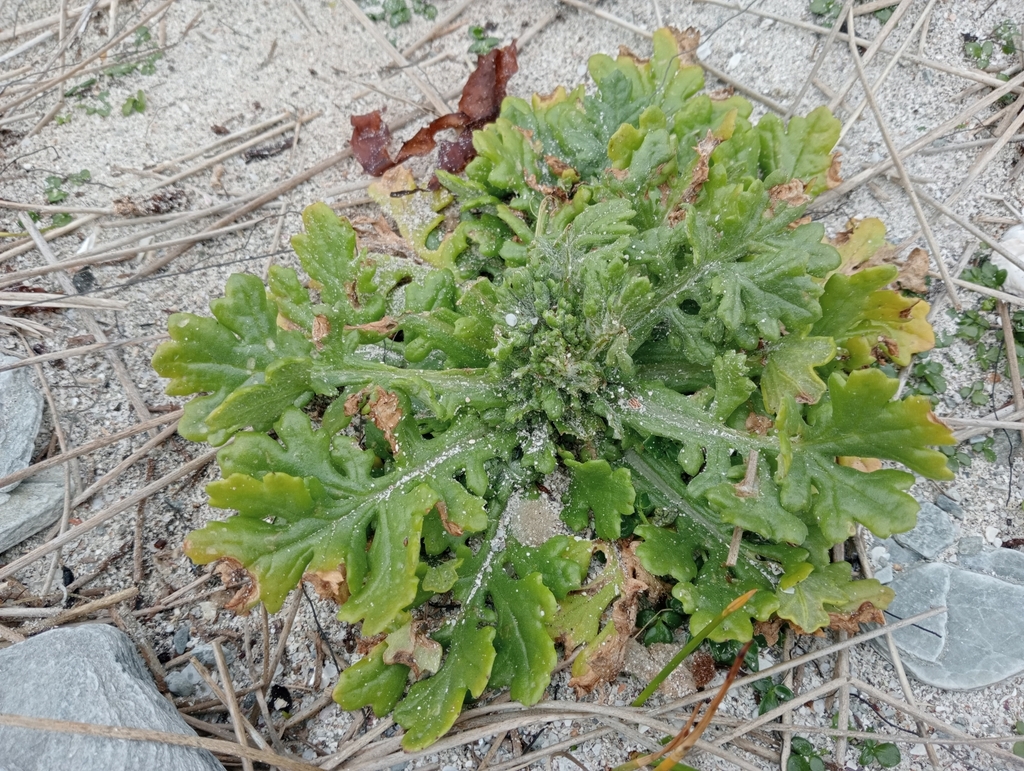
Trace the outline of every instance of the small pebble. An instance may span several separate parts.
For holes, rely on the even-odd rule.
[[[176,655],[182,655],[185,651],[190,638],[190,630],[188,624],[183,624],[175,630],[173,637],[173,645]]]

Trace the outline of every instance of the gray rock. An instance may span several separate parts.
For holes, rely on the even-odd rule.
[[[131,640],[115,628],[102,625],[85,625],[49,631],[0,651],[0,712],[113,726],[137,727],[195,736],[171,703],[158,692]],[[177,771],[224,771],[222,766],[208,751],[154,743],[114,740],[106,738],[4,727],[0,726],[0,741],[4,765],[19,771],[72,768],[82,771],[113,771],[117,769],[173,769]]]
[[[960,563],[966,565],[966,558],[980,553],[984,548],[985,543],[983,536],[973,535],[961,538],[958,544],[958,554],[960,559]]]
[[[993,432],[993,449],[997,458],[996,462],[997,466],[1009,466],[1011,458],[1019,458],[1021,454],[1021,447],[1022,439],[1019,431],[1012,431],[998,430]]]
[[[964,556],[960,561],[961,566],[970,570],[995,576],[1003,580],[1024,586],[1024,553],[1006,548],[982,549],[971,555]]]
[[[165,677],[165,682],[169,691],[176,696],[183,697],[188,697],[192,695],[195,689],[195,685],[183,671],[169,671]]]
[[[884,560],[886,564],[903,567],[920,562],[923,558],[919,553],[911,549],[905,548],[895,541],[894,538],[887,538],[881,542],[887,553],[887,555]]]
[[[946,495],[939,495],[934,503],[941,509],[957,519],[963,520],[965,516],[965,510],[955,501]]]
[[[213,668],[217,666],[216,658],[211,644],[203,644],[195,645],[191,653],[200,663],[207,667]],[[237,657],[232,647],[228,645],[222,646],[224,654],[225,661],[229,664],[233,663]]]
[[[956,536],[955,529],[947,513],[931,502],[921,502],[917,525],[910,532],[894,535],[895,540],[900,544],[917,552],[927,559],[932,559],[954,543]]]
[[[63,473],[58,467],[40,473],[23,481],[17,488],[8,493],[0,493],[0,553],[4,552],[57,521],[62,514],[64,501],[64,484]]]
[[[43,398],[35,383],[29,368],[21,368],[0,373],[0,478],[26,468],[29,464],[42,416]],[[20,360],[13,357],[0,355],[0,365],[13,363]],[[11,491],[16,487],[17,483],[0,488],[0,493]]]
[[[950,690],[967,690],[984,687],[1024,672],[1024,617],[1016,610],[1024,605],[1024,586],[993,576],[958,568],[942,563],[923,563],[896,577],[891,585],[897,596],[887,612],[896,617],[904,618],[939,605],[945,605],[949,610],[920,623],[918,627],[906,627],[893,633],[905,667],[918,679],[929,685]]]
[[[173,637],[173,645],[176,655],[183,655],[190,638],[190,629],[188,624],[181,624],[175,631]]]

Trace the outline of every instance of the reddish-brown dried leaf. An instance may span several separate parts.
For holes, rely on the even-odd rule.
[[[350,141],[354,155],[366,172],[374,176],[379,176],[396,164],[389,154],[388,147],[391,137],[389,128],[382,120],[380,111],[376,111],[363,115],[354,115],[350,117],[353,133]]]
[[[324,599],[331,600],[340,605],[349,599],[350,593],[347,583],[345,566],[340,564],[337,569],[308,572],[303,575],[303,580],[311,584],[317,594]]]
[[[494,120],[497,116],[506,93],[508,80],[518,71],[516,46],[514,42],[507,47],[493,50],[486,55],[478,57],[477,67],[469,77],[463,89],[458,111],[436,118],[405,143],[393,158],[389,152],[390,132],[383,122],[379,111],[360,116],[352,116],[351,121],[354,130],[351,142],[354,155],[367,173],[377,176],[410,158],[426,155],[439,146],[438,167],[453,173],[461,172],[476,153],[472,145],[472,131]],[[453,141],[437,141],[436,134],[446,130],[453,130],[458,134]]]
[[[859,633],[861,623],[885,624],[884,614],[870,602],[864,602],[853,613],[829,613],[830,622],[829,627],[838,630],[846,631],[852,634]]]

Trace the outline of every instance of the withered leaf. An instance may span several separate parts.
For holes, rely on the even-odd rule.
[[[464,531],[462,527],[455,523],[449,520],[447,506],[444,500],[438,500],[435,506],[439,514],[443,528],[452,536],[461,536]]]
[[[458,111],[436,118],[405,142],[393,158],[389,152],[390,132],[378,111],[350,118],[353,129],[351,144],[354,155],[368,174],[378,176],[409,158],[425,155],[439,147],[438,166],[452,173],[461,172],[476,154],[472,144],[472,131],[494,120],[500,111],[500,105],[506,94],[508,80],[518,71],[516,46],[514,41],[507,47],[495,49],[483,56],[478,57],[477,67],[470,75],[463,89]],[[436,141],[436,135],[445,130],[453,130],[458,134],[453,141]]]
[[[303,573],[303,580],[309,583],[320,597],[333,601],[340,605],[347,601],[350,595],[346,578],[345,565],[339,565],[337,569]]]
[[[884,614],[870,602],[866,601],[859,606],[857,610],[850,613],[829,613],[830,623],[830,628],[855,634],[859,632],[861,624],[868,623],[885,624]]]
[[[678,46],[680,52],[679,59],[680,66],[684,67],[698,64],[697,51],[700,44],[700,30],[695,27],[689,27],[683,30],[680,30],[670,27]]]
[[[694,148],[698,154],[698,161],[693,171],[690,183],[682,197],[682,201],[686,203],[694,203],[708,177],[709,171],[709,157],[722,140],[714,136],[713,132],[709,130]]]
[[[323,350],[323,345],[322,341],[330,332],[330,321],[326,316],[318,315],[314,317],[312,329],[312,340],[317,350]]]
[[[389,444],[393,453],[397,455],[399,451],[399,446],[395,434],[395,429],[398,425],[402,416],[397,395],[393,393],[386,391],[378,386],[375,400],[371,404],[369,416],[376,426],[381,430]]]
[[[350,116],[350,122],[354,130],[350,141],[354,156],[366,172],[374,176],[379,176],[397,164],[391,159],[388,149],[391,136],[389,128],[382,120],[380,112],[376,110],[367,114]]]
[[[398,322],[393,318],[389,316],[385,316],[379,320],[357,325],[344,325],[344,331],[364,331],[383,335],[387,335],[394,331],[398,326]]]
[[[259,596],[259,586],[256,576],[245,568],[239,560],[227,557],[219,561],[214,571],[225,587],[239,587],[231,599],[224,607],[241,615],[247,614],[249,608]],[[184,548],[189,549],[187,540]]]

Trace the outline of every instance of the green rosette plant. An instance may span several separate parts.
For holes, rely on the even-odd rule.
[[[946,457],[932,447],[954,443],[925,396],[896,397],[899,383],[877,368],[932,346],[926,303],[890,289],[896,267],[861,265],[883,244],[876,222],[831,245],[821,225],[803,218],[803,204],[836,182],[838,123],[824,107],[785,123],[770,114],[754,124],[747,100],[706,94],[700,66],[687,66],[679,33],[657,31],[652,58],[596,55],[588,66],[596,87],[504,101],[499,119],[472,136],[477,156],[460,176],[437,171],[438,190],[423,189],[399,166],[372,188],[406,243],[398,256],[361,248],[354,228],[321,203],[305,209],[304,232],[291,240],[307,278],[290,267],[274,266],[267,286],[253,275],[233,275],[208,317],[176,313],[153,362],[174,395],[191,395],[179,431],[190,440],[218,445],[222,478],[208,486],[211,506],[238,512],[190,534],[184,549],[198,564],[223,560],[250,580],[232,604],[241,611],[261,602],[273,613],[303,579],[340,604],[339,617],[380,640],[368,655],[342,673],[335,695],[342,707],[394,714],[410,750],[427,746],[449,730],[467,698],[504,686],[524,705],[541,700],[562,649],[584,648],[573,664],[573,684],[584,690],[618,673],[642,593],[668,587],[696,632],[749,589],[756,594],[712,632],[713,641],[750,640],[754,622],[779,618],[807,633],[888,605],[893,593],[875,580],[852,580],[850,564],[831,561],[830,550],[862,525],[881,538],[913,527],[918,506],[908,491],[915,474],[948,480]],[[520,544],[510,528],[509,499],[536,497],[551,474],[564,477],[561,518],[577,536],[559,535],[541,544]]]

